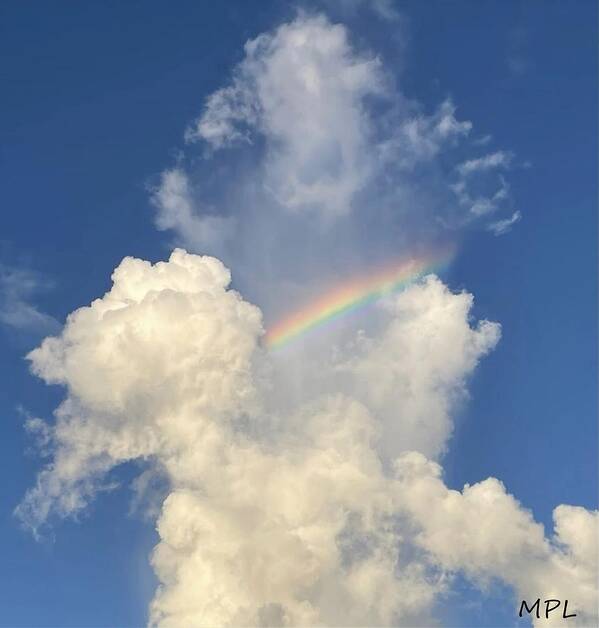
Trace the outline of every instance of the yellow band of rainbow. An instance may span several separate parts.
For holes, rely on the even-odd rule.
[[[265,338],[267,346],[271,349],[279,348],[314,328],[336,319],[374,302],[384,296],[401,290],[418,279],[432,272],[438,272],[447,266],[453,257],[454,248],[445,247],[441,251],[437,250],[435,254],[427,254],[414,259],[396,261],[372,272],[354,277],[314,300],[301,309],[292,313],[268,329]]]

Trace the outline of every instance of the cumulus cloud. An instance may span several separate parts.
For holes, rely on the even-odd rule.
[[[168,262],[152,264],[127,257],[113,273],[113,287],[101,298],[71,314],[61,335],[47,339],[29,355],[33,371],[46,382],[64,385],[68,395],[56,412],[56,423],[43,429],[54,455],[16,512],[26,524],[38,531],[50,516],[75,516],[109,480],[109,470],[128,460],[142,460],[163,474],[169,486],[156,524],[160,539],[151,560],[160,584],[150,608],[150,624],[163,626],[308,625],[400,625],[432,620],[433,603],[446,593],[453,573],[461,571],[474,579],[499,578],[520,591],[537,595],[565,589],[581,617],[592,616],[595,600],[593,553],[596,514],[563,505],[556,510],[556,538],[546,539],[542,530],[495,478],[455,492],[443,485],[440,467],[419,452],[404,450],[418,445],[420,429],[438,443],[447,437],[448,409],[479,358],[497,342],[499,329],[485,321],[470,327],[471,295],[452,293],[433,276],[393,299],[386,309],[385,330],[347,367],[365,387],[354,396],[330,384],[327,393],[306,397],[285,417],[265,417],[270,386],[262,380],[269,355],[261,347],[262,313],[229,287],[230,273],[218,260],[175,251]],[[382,444],[386,420],[401,424],[407,447],[387,465]],[[396,411],[392,417],[388,397],[393,397]]]
[[[554,598],[575,600],[577,616],[572,625],[593,625],[597,620],[597,582],[598,568],[596,547],[599,530],[599,512],[563,505],[554,510],[555,535],[546,539],[543,529],[506,489],[498,479],[491,478],[471,486],[466,485],[462,492],[449,490],[441,480],[441,468],[423,457],[420,453],[413,452],[405,455],[396,462],[396,472],[406,483],[405,504],[419,524],[418,543],[429,551],[442,567],[451,571],[462,570],[477,582],[497,578],[514,587],[520,599]],[[561,618],[535,620],[535,625],[562,625]]]
[[[247,361],[262,325],[259,311],[245,302],[234,292],[225,290],[230,280],[229,271],[214,258],[195,258],[175,250],[169,262],[154,265],[127,257],[113,274],[114,287],[104,297],[70,315],[60,336],[46,338],[41,346],[29,354],[33,371],[49,383],[66,385],[70,394],[57,410],[53,437],[57,445],[54,462],[40,474],[37,484],[19,507],[19,513],[34,529],[52,513],[64,516],[83,508],[108,470],[122,461],[153,456],[163,444],[169,447],[169,432],[176,442],[208,429],[201,419],[204,414],[225,420],[238,408],[251,409],[252,392]],[[193,395],[188,408],[169,421],[169,414],[188,391],[214,381],[215,395]],[[163,329],[169,317],[175,324]],[[166,432],[157,426],[166,420]],[[220,328],[225,332],[221,335],[213,333]]]
[[[220,259],[176,249],[168,261],[154,264],[126,257],[113,273],[113,286],[104,296],[70,314],[61,333],[47,339],[28,356],[33,372],[47,383],[63,385],[67,393],[51,423],[29,423],[50,459],[16,511],[22,522],[39,535],[54,518],[78,516],[98,492],[115,484],[113,469],[128,461],[139,460],[144,468],[135,484],[138,502],[150,490],[159,539],[150,561],[160,583],[148,611],[151,626],[435,625],[437,602],[450,594],[455,574],[463,574],[479,587],[498,578],[523,597],[567,595],[582,625],[595,621],[597,601],[597,513],[565,504],[556,508],[552,535],[493,477],[457,492],[444,484],[440,462],[451,435],[455,410],[468,399],[468,378],[500,339],[500,324],[472,318],[473,296],[454,292],[434,274],[377,304],[366,321],[356,318],[328,332],[324,342],[306,342],[294,353],[272,353],[263,345],[264,323],[361,267],[395,256],[412,256],[436,243],[447,224],[454,230],[477,220],[496,233],[507,230],[497,215],[508,206],[507,151],[476,158],[463,153],[474,124],[461,119],[449,98],[429,110],[402,95],[378,56],[354,46],[347,30],[321,16],[303,15],[249,41],[230,82],[207,98],[203,111],[186,132],[187,150],[203,152],[165,171],[152,193],[156,224],[195,252],[218,252]],[[150,488],[157,477],[161,490]]]
[[[387,327],[373,339],[361,334],[346,356],[340,359],[338,369],[351,375],[349,388],[379,417],[385,427],[384,448],[389,455],[395,456],[401,451],[415,449],[435,459],[444,451],[452,427],[452,412],[457,404],[466,397],[466,379],[476,366],[480,358],[494,348],[500,337],[500,325],[483,320],[473,329],[469,323],[469,315],[473,302],[473,296],[467,293],[453,294],[437,277],[429,276],[424,282],[411,287],[387,305],[392,318]]]

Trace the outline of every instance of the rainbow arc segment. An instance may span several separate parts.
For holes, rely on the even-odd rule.
[[[448,247],[435,253],[422,255],[414,259],[395,261],[382,267],[374,269],[369,274],[361,274],[348,279],[282,319],[267,330],[265,340],[268,348],[274,350],[289,344],[315,329],[364,307],[391,293],[399,292],[425,275],[443,270],[450,262],[453,257],[454,249]]]

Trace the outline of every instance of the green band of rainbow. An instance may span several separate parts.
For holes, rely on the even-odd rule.
[[[453,248],[446,248],[439,252],[421,256],[416,259],[397,261],[366,275],[362,274],[347,281],[308,304],[303,308],[289,315],[268,329],[266,336],[266,344],[271,349],[279,348],[309,331],[365,306],[388,294],[399,291],[425,275],[443,269],[453,258]]]

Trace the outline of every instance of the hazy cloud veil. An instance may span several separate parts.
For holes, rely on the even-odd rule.
[[[35,532],[52,516],[68,517],[85,508],[114,466],[137,459],[166,479],[168,490],[156,522],[160,539],[150,560],[160,583],[150,607],[150,624],[165,626],[433,625],[436,601],[451,589],[453,574],[462,573],[478,585],[499,578],[523,597],[568,598],[582,626],[597,620],[597,513],[562,504],[554,510],[555,532],[550,536],[494,477],[455,492],[444,485],[440,463],[452,431],[452,412],[467,399],[467,378],[500,340],[500,324],[472,319],[473,295],[454,292],[433,274],[380,304],[369,321],[354,319],[283,354],[268,352],[263,341],[265,322],[328,285],[339,275],[391,255],[412,255],[475,224],[501,235],[517,221],[506,176],[517,158],[506,150],[489,151],[448,99],[431,112],[403,96],[377,55],[355,47],[346,28],[320,15],[303,15],[248,42],[228,84],[209,96],[198,118],[186,129],[187,156],[163,174],[152,192],[157,228],[170,231],[178,247],[165,263],[125,258],[113,273],[111,291],[70,315],[61,333],[47,339],[29,355],[33,372],[48,383],[62,384],[68,392],[51,426],[35,422],[30,428],[42,433],[53,457],[16,511]]]

